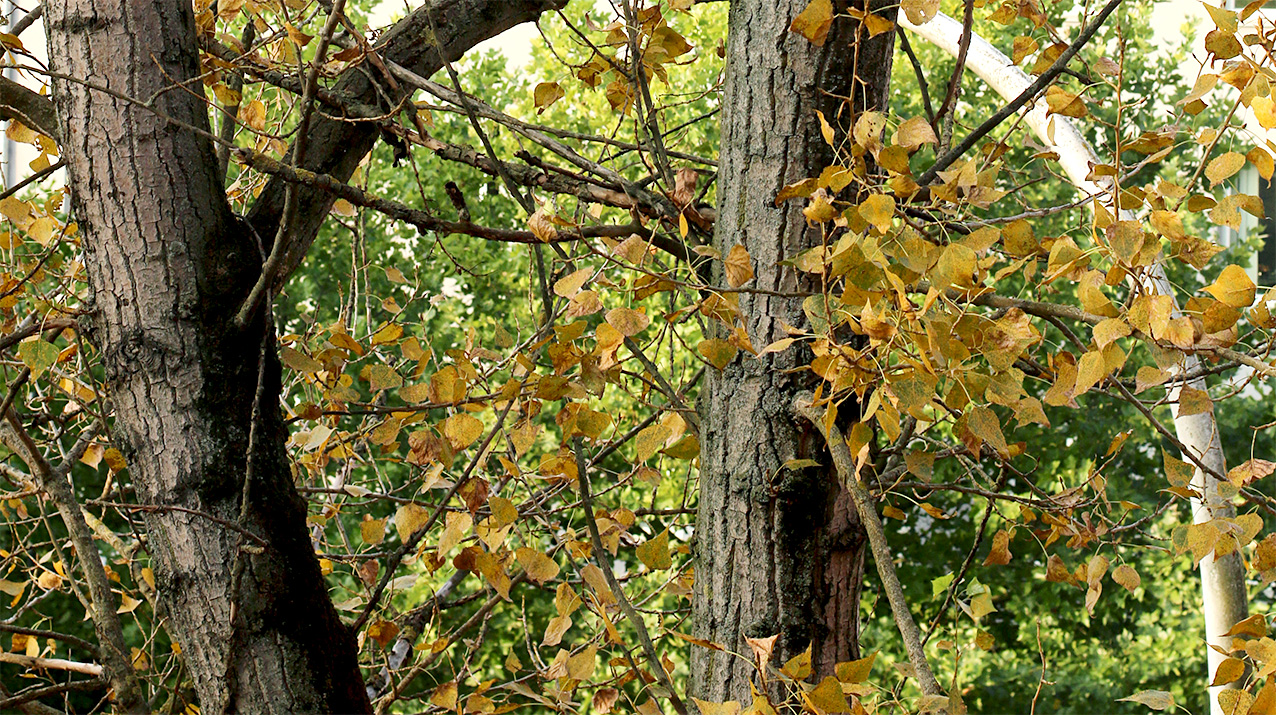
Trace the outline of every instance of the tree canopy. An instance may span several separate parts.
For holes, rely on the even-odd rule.
[[[791,713],[1194,711],[1276,713],[1276,646],[1266,624],[1276,572],[1273,393],[1276,293],[1253,257],[1274,237],[1240,229],[1274,209],[1276,23],[1261,6],[1204,6],[1208,24],[1178,43],[1153,37],[1150,0],[1085,3],[802,0],[418,0],[393,9],[360,0],[70,0],[26,6],[1,39],[12,79],[0,79],[0,115],[29,165],[0,194],[0,507],[1,709],[29,712],[500,712]],[[539,30],[526,64],[475,46],[527,22]]]

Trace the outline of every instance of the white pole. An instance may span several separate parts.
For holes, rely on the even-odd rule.
[[[16,143],[6,134],[3,145],[3,174],[4,186],[6,190],[16,184],[16,166],[15,157]],[[15,0],[6,0],[6,8],[5,15],[7,28],[12,28],[15,22],[16,10]],[[15,68],[7,62],[3,73],[7,79],[15,80]]]

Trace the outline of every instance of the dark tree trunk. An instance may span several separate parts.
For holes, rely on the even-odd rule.
[[[367,712],[370,706],[358,668],[355,640],[330,603],[305,525],[306,506],[294,488],[279,405],[280,373],[272,329],[262,317],[240,332],[231,320],[260,273],[260,247],[250,227],[231,213],[209,135],[208,108],[200,95],[199,56],[191,0],[61,0],[45,3],[52,69],[66,79],[53,82],[60,132],[93,298],[88,337],[101,349],[116,417],[117,441],[128,458],[133,485],[140,503],[183,508],[147,513],[149,544],[170,635],[180,644],[204,712]],[[558,3],[552,0],[433,0],[439,33],[453,55]],[[346,179],[375,139],[376,129],[367,124],[349,127],[325,120],[317,123],[308,156],[339,178]],[[437,52],[421,48],[429,26],[420,10],[386,36],[385,54],[426,75],[438,68]],[[292,234],[298,262],[327,213],[330,198],[303,189],[301,225]],[[200,514],[243,525],[265,547],[241,550],[241,535]],[[276,191],[270,189],[257,215],[266,242],[274,236],[270,217]],[[346,78],[340,86],[361,96],[375,94],[367,79]],[[248,455],[255,395],[260,399],[251,460]],[[237,562],[244,568],[236,589],[233,584]]]
[[[743,355],[711,379],[700,403],[704,421],[693,612],[697,635],[737,652],[750,653],[743,638],[779,635],[772,663],[780,664],[811,646],[815,675],[831,674],[835,663],[858,658],[859,599],[865,541],[848,495],[841,490],[830,467],[790,471],[782,466],[791,459],[813,458],[830,465],[819,434],[793,420],[789,407],[795,393],[812,385],[806,373],[787,372],[810,358],[793,349],[758,360]],[[893,32],[870,40],[845,16],[836,20],[822,48],[788,29],[808,0],[735,0],[731,3],[715,245],[724,255],[738,243],[753,257],[757,288],[783,292],[815,289],[779,263],[821,242],[820,230],[807,228],[799,201],[776,206],[773,199],[782,186],[816,175],[835,158],[821,136],[817,109],[844,134],[859,110],[885,107],[893,48]],[[748,662],[726,653],[696,648],[692,664],[692,693],[705,700],[749,702],[755,670]],[[752,342],[758,349],[786,336],[780,324],[803,325],[802,299],[740,293],[740,311]]]
[[[228,208],[211,142],[163,117],[208,132],[207,109],[200,96],[172,87],[173,79],[201,87],[192,7],[189,0],[110,2],[99,0],[65,0],[48,4],[48,31],[53,70],[143,101],[156,97],[153,111],[70,80],[54,83],[76,217],[83,233],[89,279],[95,293],[90,338],[100,348],[110,384],[120,447],[125,451],[138,500],[143,504],[173,505],[238,523],[264,326],[261,320],[240,333],[229,320],[259,272],[259,249]],[[270,335],[245,527],[268,544],[258,555],[239,551],[240,534],[189,512],[158,511],[147,516],[149,543],[171,634],[180,645],[205,712],[356,712],[370,709],[357,666],[354,640],[332,609],[305,526],[305,507],[293,486],[279,406],[279,367]],[[233,591],[231,574],[237,558],[245,563],[240,589]]]

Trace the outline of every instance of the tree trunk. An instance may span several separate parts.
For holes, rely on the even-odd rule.
[[[280,373],[270,326],[260,319],[240,334],[229,320],[260,272],[259,248],[228,208],[211,142],[190,129],[208,132],[207,109],[199,93],[172,87],[173,80],[201,89],[193,13],[190,0],[66,0],[47,4],[50,54],[55,72],[144,101],[154,98],[154,111],[67,79],[54,84],[75,214],[84,237],[85,260],[94,299],[89,338],[99,347],[110,384],[120,447],[124,450],[139,503],[191,509],[148,514],[149,545],[171,636],[180,644],[205,712],[356,712],[370,709],[358,669],[354,640],[333,610],[305,526],[306,508],[293,486],[278,398]],[[268,342],[251,468],[246,457],[263,338]],[[241,525],[266,544],[259,554],[239,550],[240,534],[192,511]],[[247,469],[252,471],[247,517],[241,522],[240,506]],[[236,559],[245,566],[238,591],[231,587]]]
[[[783,464],[792,459],[811,458],[830,464],[820,434],[792,419],[789,406],[795,393],[811,387],[808,373],[789,373],[809,358],[791,350],[757,359],[743,354],[720,373],[713,374],[701,399],[703,428],[693,616],[697,635],[737,653],[750,653],[743,638],[779,635],[771,662],[779,664],[811,647],[815,675],[830,674],[835,663],[858,658],[859,595],[866,542],[848,496],[840,487],[831,466],[790,471]],[[817,174],[836,159],[822,137],[816,111],[822,111],[844,137],[858,110],[886,107],[894,33],[868,40],[854,21],[839,16],[821,48],[788,29],[806,0],[737,0],[731,3],[715,245],[724,255],[736,244],[745,246],[754,262],[756,288],[782,292],[816,289],[779,263],[822,242],[821,230],[807,227],[798,201],[775,207],[774,196],[785,185]],[[696,648],[692,660],[692,694],[705,700],[749,702],[754,666],[728,653]],[[803,325],[802,299],[741,292],[738,306],[750,339],[758,349],[786,336],[781,324]],[[893,17],[893,9],[878,12]]]
[[[234,216],[226,202],[203,97],[193,10],[189,0],[62,0],[46,4],[49,45],[56,101],[62,142],[93,300],[86,335],[100,349],[109,381],[119,436],[139,503],[162,507],[146,514],[149,542],[169,632],[181,647],[204,712],[359,712],[371,709],[357,664],[355,640],[333,610],[305,525],[306,508],[294,487],[279,404],[280,372],[272,329],[262,315],[241,332],[230,321],[261,271],[261,255],[275,234],[283,191],[273,182],[255,208],[255,230]],[[486,38],[562,4],[562,0],[432,0],[385,35],[379,52],[417,72],[432,73],[442,64],[430,38],[433,24],[451,60]],[[345,180],[371,148],[379,131],[373,123],[347,124],[326,119],[315,122],[307,157],[313,168]],[[326,215],[332,198],[302,187],[298,193],[303,212],[291,235],[289,271],[297,266]],[[367,63],[348,71],[337,88],[368,104],[378,97]],[[245,547],[241,531],[253,534]]]

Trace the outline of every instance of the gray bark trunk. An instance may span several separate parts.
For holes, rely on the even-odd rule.
[[[866,542],[850,501],[829,465],[793,473],[782,466],[788,459],[813,458],[831,464],[819,434],[791,417],[792,396],[811,385],[806,373],[789,373],[810,358],[793,349],[758,360],[742,355],[720,373],[713,373],[700,402],[704,422],[693,609],[697,636],[721,644],[731,651],[749,653],[743,638],[779,635],[771,663],[780,664],[811,646],[815,675],[830,674],[835,663],[858,658],[859,595]],[[783,292],[814,289],[780,262],[822,242],[820,230],[807,228],[799,201],[776,207],[773,199],[782,186],[817,174],[835,158],[822,137],[816,111],[822,111],[844,137],[858,110],[885,108],[893,49],[893,32],[869,40],[848,17],[838,18],[821,48],[788,30],[795,16],[807,6],[806,0],[735,0],[730,13],[715,246],[725,255],[733,245],[742,244],[753,258],[757,288]],[[693,695],[706,700],[748,702],[755,669],[746,661],[723,652],[695,648],[691,667]],[[751,341],[758,349],[785,336],[780,324],[803,325],[802,299],[740,293],[740,310]],[[845,11],[846,2],[834,2],[836,11]],[[894,10],[879,10],[879,14],[893,18]]]
[[[258,248],[226,203],[211,142],[159,115],[207,133],[207,108],[199,95],[171,86],[174,79],[201,88],[192,6],[189,0],[64,0],[47,4],[50,53],[54,71],[144,101],[153,99],[155,112],[74,81],[55,81],[54,88],[76,217],[80,225],[94,304],[88,337],[99,347],[110,383],[120,446],[125,452],[140,503],[177,506],[238,523],[261,342],[269,328],[260,320],[241,334],[228,321],[261,269]],[[158,511],[147,516],[149,544],[171,635],[180,644],[205,712],[356,712],[370,709],[358,669],[354,641],[333,610],[305,526],[305,507],[293,486],[278,398],[279,372],[271,334],[245,527],[269,544],[260,554],[238,553],[240,535],[190,512]],[[246,566],[238,592],[233,589],[231,574],[236,557]]]
[[[206,106],[197,94],[172,86],[175,80],[200,89],[197,43],[190,0],[66,0],[49,4],[47,23],[53,71],[81,81],[55,81],[54,90],[76,217],[81,227],[94,303],[88,336],[101,350],[113,397],[121,443],[140,503],[181,508],[239,523],[261,341],[268,340],[244,526],[269,545],[259,554],[239,553],[240,535],[188,510],[147,513],[149,541],[171,634],[181,647],[205,712],[353,712],[369,710],[352,637],[331,607],[305,526],[305,506],[293,486],[279,406],[279,364],[263,318],[239,333],[229,321],[260,272],[260,252],[252,230],[232,214],[226,201],[212,144],[198,133],[210,131]],[[453,59],[474,44],[557,4],[552,1],[434,0],[436,26]],[[347,124],[324,119],[315,126],[307,156],[314,169],[346,179],[375,142],[377,128],[368,124]],[[387,57],[428,74],[439,67],[423,10],[389,32],[381,48]],[[292,233],[294,268],[323,222],[332,199],[303,188],[301,223]],[[282,187],[270,185],[253,216],[267,240],[274,235]],[[349,71],[338,87],[367,102],[377,97],[365,67]],[[237,558],[246,566],[237,590],[231,585]],[[128,101],[91,86],[108,89],[137,101]]]

